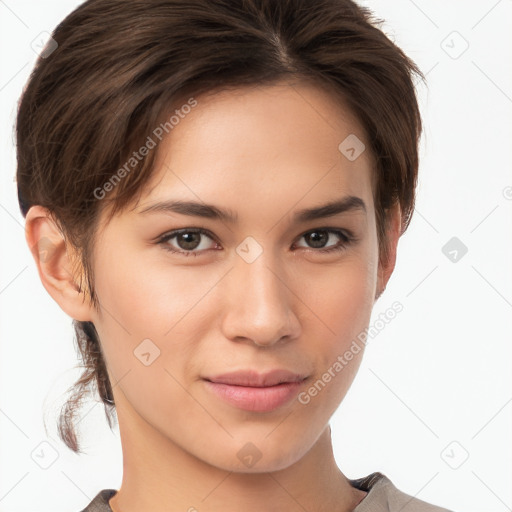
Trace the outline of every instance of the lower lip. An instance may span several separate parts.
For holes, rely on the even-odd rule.
[[[209,381],[205,381],[208,388],[225,401],[238,408],[243,410],[255,412],[268,412],[274,410],[290,401],[298,392],[302,382],[289,382],[267,387],[253,387],[239,386],[220,383],[216,383]]]

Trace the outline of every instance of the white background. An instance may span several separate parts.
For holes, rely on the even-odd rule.
[[[422,144],[417,206],[412,223],[400,241],[397,266],[385,293],[374,307],[374,319],[398,299],[405,309],[369,343],[358,377],[331,422],[338,466],[351,479],[380,470],[403,492],[458,512],[504,512],[512,509],[512,350],[511,346],[512,308],[512,155],[512,1],[368,0],[361,2],[385,20],[384,31],[415,60],[427,76],[428,88],[419,88],[425,131]],[[42,31],[49,31],[80,3],[73,0],[48,1],[0,0],[0,150],[1,154],[0,227],[0,511],[81,511],[101,488],[120,488],[122,463],[118,432],[109,430],[100,404],[84,404],[82,425],[84,455],[74,455],[56,436],[55,419],[65,391],[77,376],[71,321],[43,289],[26,242],[16,195],[13,137],[16,103],[36,58],[30,44]],[[58,458],[48,469],[42,469],[30,455],[43,440],[51,444]],[[454,263],[441,250],[453,236],[467,245],[468,253]],[[43,418],[47,417],[48,433],[44,429]]]

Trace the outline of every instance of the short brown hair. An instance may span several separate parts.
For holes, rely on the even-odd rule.
[[[39,58],[20,100],[16,124],[18,201],[24,218],[32,205],[46,206],[77,253],[91,304],[98,306],[90,257],[102,208],[109,203],[111,217],[129,204],[151,177],[156,152],[151,152],[115,186],[115,193],[100,202],[94,192],[105,185],[143,143],[179,98],[210,91],[254,85],[270,85],[284,78],[312,79],[343,99],[364,128],[369,148],[376,162],[374,196],[380,259],[387,258],[387,211],[398,203],[402,213],[402,234],[408,226],[414,207],[421,121],[414,85],[414,77],[424,78],[418,68],[381,30],[371,12],[350,0],[87,0],[59,24],[51,35],[59,47]],[[59,416],[59,435],[71,450],[80,452],[73,422],[82,399],[96,385],[110,424],[116,408],[96,329],[92,323],[73,320],[83,370]]]

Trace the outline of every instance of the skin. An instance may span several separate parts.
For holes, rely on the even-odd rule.
[[[72,275],[72,253],[45,209],[35,206],[30,209],[26,223],[27,242],[34,251],[42,284],[65,312],[75,319],[93,321],[99,334],[113,388],[123,451],[123,484],[109,503],[114,511],[248,511],[352,511],[368,493],[352,488],[333,457],[329,420],[345,396],[360,366],[363,349],[306,405],[295,399],[273,411],[263,413],[242,411],[211,394],[201,377],[242,369],[266,370],[283,368],[308,375],[300,391],[309,389],[369,324],[372,307],[393,272],[400,225],[399,207],[390,211],[390,259],[380,264],[372,188],[373,159],[368,150],[351,162],[337,148],[350,133],[365,141],[364,131],[350,111],[324,89],[305,81],[292,86],[284,82],[271,86],[246,88],[196,97],[198,104],[159,145],[156,173],[138,200],[107,224],[101,223],[93,259],[96,289],[101,306],[98,312],[84,300]],[[231,210],[239,216],[236,223],[166,212],[140,214],[145,207],[170,198],[203,202]],[[348,196],[361,197],[367,210],[358,209],[303,223],[291,222],[294,212]],[[157,237],[182,228],[205,228],[212,236],[197,235],[196,257],[167,252],[164,245],[183,251],[190,250],[179,237],[157,244]],[[344,242],[339,235],[322,232],[327,237],[322,245],[304,234],[326,227],[350,232],[357,238],[339,251],[323,254],[318,250]],[[151,339],[161,354],[147,367],[133,353],[144,339]],[[248,237],[252,237],[264,251],[249,264],[235,250]],[[248,443],[253,443],[261,457],[251,468],[236,454]],[[39,259],[36,248],[48,237],[55,246],[49,257]]]

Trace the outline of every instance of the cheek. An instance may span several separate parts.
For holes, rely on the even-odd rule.
[[[351,339],[357,336],[362,329],[366,328],[369,322],[374,301],[376,281],[376,274],[374,265],[367,259],[357,259],[353,263],[343,274],[342,279],[338,286],[331,291],[335,302],[337,298],[338,308],[331,306],[330,312],[333,330],[338,333],[343,333]]]
[[[373,306],[376,288],[377,276],[374,257],[358,251],[348,257],[336,268],[323,269],[313,276],[310,275],[304,284],[302,295],[307,299],[305,303],[316,317],[316,321],[312,320],[314,329],[326,340],[330,340],[332,347],[342,345],[362,330],[367,327]]]
[[[128,247],[123,250],[114,251],[106,249],[95,270],[96,288],[102,311],[100,322],[122,331],[133,339],[137,336],[162,338],[177,325],[200,301],[203,296],[215,285],[218,277],[211,272],[201,275],[197,268],[181,266],[173,267],[173,263],[163,257],[155,264],[146,254],[157,249],[143,250]]]
[[[308,353],[309,357],[317,362],[316,368],[315,389],[306,390],[305,402],[310,397],[314,407],[326,408],[332,413],[344,397],[356,374],[364,353],[364,347],[360,334],[365,332],[369,323],[374,301],[377,278],[375,246],[371,240],[367,245],[363,245],[349,257],[345,258],[337,269],[331,269],[322,276],[317,275],[315,279],[307,278],[307,288],[302,295],[308,298],[307,304],[314,314],[310,318],[304,337],[304,351]],[[312,398],[322,394],[320,399]]]
[[[182,414],[187,415],[197,414],[197,406],[184,389],[186,375],[190,368],[201,322],[199,317],[200,307],[194,308],[216,280],[211,276],[211,282],[191,281],[187,273],[165,271],[154,266],[148,268],[126,257],[115,262],[115,254],[111,252],[112,257],[102,261],[103,265],[96,273],[98,298],[102,307],[97,329],[101,340],[107,366],[113,384],[119,382],[119,390],[123,392],[119,408],[133,408],[149,419],[173,417],[177,403]]]
[[[317,429],[326,423],[341,403],[355,378],[364,354],[364,345],[357,337],[368,325],[372,309],[375,278],[369,267],[359,260],[338,273],[339,282],[330,281],[325,283],[319,310],[322,322],[314,318],[310,324],[309,335],[305,332],[307,346],[304,351],[309,353],[311,360],[316,361],[314,378],[298,397],[300,405],[299,409],[306,421],[311,422],[313,417]]]
[[[101,307],[101,315],[95,323],[101,340],[108,367],[116,381],[129,372],[126,380],[140,383],[132,391],[142,390],[150,396],[161,396],[162,385],[174,387],[171,375],[181,382],[186,381],[186,373],[190,371],[195,351],[211,322],[208,313],[214,307],[210,301],[208,293],[219,282],[220,276],[210,271],[201,276],[197,268],[173,267],[162,258],[163,264],[143,265],[142,256],[128,249],[115,251],[111,248],[99,262],[95,271],[97,293]],[[148,389],[156,385],[155,394]]]

